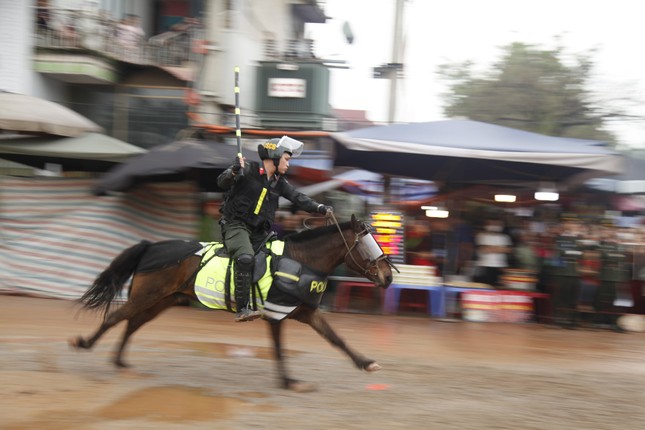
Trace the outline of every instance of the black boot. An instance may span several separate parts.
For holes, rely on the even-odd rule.
[[[235,260],[235,298],[237,311],[235,321],[238,322],[251,321],[260,317],[260,312],[252,310],[249,306],[250,291],[252,285],[253,267],[254,263],[253,256],[248,254],[242,254]]]

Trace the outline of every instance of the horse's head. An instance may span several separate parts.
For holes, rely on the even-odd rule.
[[[372,281],[379,287],[386,288],[390,285],[393,279],[392,271],[393,265],[381,248],[373,236],[369,224],[358,220],[352,214],[351,221],[351,225],[354,237],[345,256],[344,261],[347,267]]]

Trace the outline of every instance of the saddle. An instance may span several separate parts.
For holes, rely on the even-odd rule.
[[[267,268],[268,261],[267,257],[271,252],[268,248],[264,247],[256,252],[254,258],[254,267],[252,281],[253,283],[257,283],[262,277],[265,273]],[[216,249],[215,253],[215,257],[220,258],[228,259],[229,263],[228,267],[231,267],[230,260],[230,255],[227,250],[225,246],[221,246]]]

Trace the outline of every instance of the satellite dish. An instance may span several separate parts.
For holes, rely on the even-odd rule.
[[[349,23],[349,22],[345,21],[342,27],[342,31],[348,44],[352,44],[354,40],[354,37],[353,32]]]

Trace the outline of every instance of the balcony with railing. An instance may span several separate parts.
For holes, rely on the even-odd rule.
[[[201,40],[204,32],[197,19],[186,19],[171,30],[146,39],[144,33],[135,23],[124,20],[119,21],[106,14],[95,11],[62,9],[56,8],[38,8],[34,43],[36,50],[35,57],[36,69],[44,73],[66,75],[68,80],[73,81],[74,70],[80,70],[78,64],[92,63],[95,72],[93,78],[106,81],[94,83],[109,83],[109,73],[95,73],[98,69],[107,72],[114,68],[118,62],[165,67],[189,67],[195,53],[193,47],[195,41]],[[70,65],[65,69],[64,64]],[[87,69],[82,74],[86,74]]]

